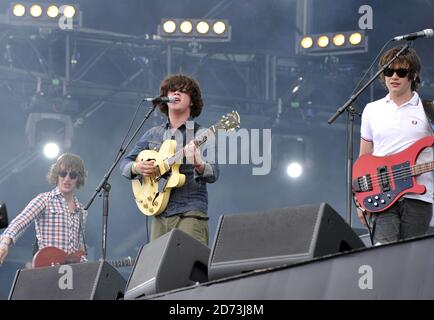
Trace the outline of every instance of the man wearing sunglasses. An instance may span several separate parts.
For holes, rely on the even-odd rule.
[[[10,246],[15,243],[19,237],[33,221],[35,222],[36,236],[39,249],[47,247],[56,247],[68,254],[72,254],[80,250],[84,251],[84,226],[87,213],[85,211],[75,195],[75,190],[84,185],[86,174],[83,160],[79,156],[72,154],[62,154],[51,167],[47,175],[47,179],[49,183],[55,186],[54,190],[40,194],[34,198],[16,218],[11,222],[9,226],[0,237],[0,264],[2,264],[8,252]]]
[[[382,83],[388,91],[386,97],[368,104],[363,111],[361,126],[361,132],[360,155],[371,154],[378,156],[384,156],[394,154],[405,149],[418,140],[422,138],[433,134],[430,123],[425,114],[421,99],[417,93],[420,82],[421,63],[415,49],[409,48],[388,67],[380,77]],[[424,185],[427,190],[423,195],[409,193],[405,195],[386,210],[378,213],[369,214],[375,244],[381,244],[424,234],[428,230],[432,215],[432,207],[433,181],[432,174],[429,172],[416,177],[417,183]],[[420,153],[417,162],[422,164],[433,160],[433,148],[426,148]],[[384,53],[380,60],[380,68],[392,59],[401,48],[395,47]],[[358,215],[363,224],[365,224],[362,211],[358,210]]]

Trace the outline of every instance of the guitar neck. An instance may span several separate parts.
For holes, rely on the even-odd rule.
[[[201,146],[202,144],[206,142],[211,135],[215,133],[216,130],[214,126],[211,126],[211,127],[194,139],[193,142],[197,147]],[[185,152],[185,147],[174,154],[171,158],[167,159],[167,162],[170,167],[172,164],[181,162],[184,156]]]
[[[427,172],[434,171],[434,161],[433,161],[425,163],[416,165],[411,169],[411,172],[412,176],[416,176]]]

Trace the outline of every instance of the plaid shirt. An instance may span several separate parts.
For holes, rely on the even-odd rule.
[[[50,246],[56,247],[70,254],[84,248],[82,230],[85,224],[87,214],[82,205],[74,195],[76,208],[74,212],[69,213],[68,206],[65,199],[56,187],[52,191],[40,194],[32,200],[20,214],[12,221],[7,229],[3,233],[2,237],[10,237],[14,244],[32,222],[35,221],[35,226],[39,249]],[[83,216],[82,226],[80,226],[80,219],[81,213]]]

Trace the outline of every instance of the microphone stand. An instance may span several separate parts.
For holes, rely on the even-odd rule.
[[[90,207],[94,200],[97,195],[103,190],[103,218],[102,241],[102,260],[105,261],[106,260],[107,238],[108,217],[109,205],[109,193],[111,189],[111,185],[107,182],[111,174],[116,166],[122,158],[131,143],[146,121],[154,111],[158,103],[153,103],[153,105],[148,112],[126,145],[125,148],[121,145],[120,149],[116,158],[96,189],[93,195],[84,208],[86,210]]]
[[[348,224],[352,227],[352,173],[353,155],[354,117],[355,114],[358,114],[353,106],[353,104],[359,96],[366,88],[370,86],[373,81],[378,78],[380,74],[400,56],[403,52],[409,48],[409,43],[406,43],[401,49],[401,50],[394,55],[391,60],[384,65],[363,87],[349,98],[335,113],[328,121],[328,124],[332,124],[344,111],[348,111],[347,134],[347,169],[346,167],[347,175],[346,202],[347,213],[346,218]]]

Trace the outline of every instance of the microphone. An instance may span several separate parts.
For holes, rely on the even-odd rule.
[[[408,40],[412,40],[416,39],[420,37],[428,37],[426,38],[432,37],[434,33],[433,29],[426,29],[421,31],[400,36],[394,37],[393,40],[394,41]]]
[[[171,103],[175,102],[176,98],[177,97],[171,96],[157,96],[159,97],[151,98],[145,98],[142,100],[147,101],[154,103]]]

